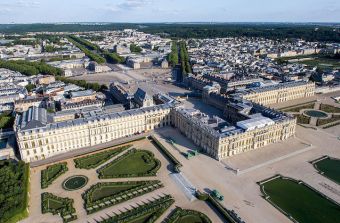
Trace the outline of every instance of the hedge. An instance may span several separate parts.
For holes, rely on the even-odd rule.
[[[58,197],[50,193],[44,192],[41,196],[41,204],[42,212],[43,214],[47,213],[51,213],[54,215],[59,215],[63,218],[63,222],[69,222],[77,219],[77,217],[75,214],[76,210],[73,206],[74,200],[69,198],[64,198]],[[49,200],[53,200],[62,203],[63,207],[56,209],[50,208],[48,204]]]
[[[155,190],[164,186],[160,181],[156,180],[154,181],[139,181],[117,182],[105,182],[94,185],[89,189],[82,195],[84,202],[84,206],[88,214],[91,214],[106,208],[117,204],[134,198],[145,194]],[[93,201],[94,191],[102,187],[109,186],[128,185],[130,184],[134,184],[137,186],[130,189],[125,190],[107,197],[100,199],[96,201]]]
[[[229,214],[229,212],[226,208],[222,206],[223,205],[210,195],[206,193],[201,193],[200,191],[196,191],[196,197],[200,200],[206,201],[208,203],[216,209],[220,215],[224,218],[225,222],[229,223],[233,223],[242,222],[242,220],[236,219],[238,220],[234,220],[234,219],[231,215],[231,212],[237,218],[236,213],[235,214],[232,210]]]
[[[149,139],[155,146],[158,149],[173,163],[174,167],[174,171],[178,173],[180,173],[181,172],[180,167],[181,169],[182,165],[169,151],[169,150],[166,149],[154,136],[150,136]]]
[[[97,167],[104,163],[113,157],[126,150],[131,147],[131,145],[127,145],[125,146],[124,146],[108,150],[94,154],[74,159],[75,165],[76,168],[85,169],[92,169]],[[89,159],[97,159],[95,158],[100,157],[103,156],[103,159],[101,159],[96,163],[92,164],[92,165],[87,163]]]
[[[43,189],[47,188],[50,184],[52,184],[54,180],[55,180],[60,176],[68,171],[67,164],[66,162],[62,162],[64,163],[59,163],[49,166],[45,169],[41,171],[41,188]],[[53,171],[57,171],[56,174],[51,177],[50,175],[49,177],[49,173]],[[59,172],[58,170],[59,168]]]
[[[174,211],[170,214],[171,215],[162,222],[167,223],[175,223],[183,217],[190,216],[190,215],[199,217],[203,223],[212,223],[212,221],[204,214],[200,212],[192,210],[186,210],[179,207],[176,207]]]
[[[143,218],[143,216],[146,216],[151,213],[151,216],[147,219],[146,223],[152,223],[156,221],[175,201],[170,195],[165,195],[167,196],[162,197],[150,202],[151,203],[144,204],[135,208],[131,209],[109,218],[99,222],[102,223],[109,223],[113,222],[118,223],[124,223],[133,222],[139,219]]]

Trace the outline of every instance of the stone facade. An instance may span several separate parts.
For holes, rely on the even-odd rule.
[[[204,152],[218,160],[231,156],[264,147],[265,146],[280,141],[285,140],[295,135],[296,119],[289,117],[283,117],[274,124],[258,127],[249,131],[233,126],[227,125],[224,120],[216,117],[209,117],[197,111],[190,111],[180,108],[172,110],[172,124],[182,133],[196,144],[202,148]]]
[[[310,82],[300,81],[295,82],[290,82],[282,83],[277,85],[264,87],[260,87],[247,90],[245,93],[240,95],[243,98],[250,101],[264,105],[269,105],[297,99],[302,98],[314,96],[315,92],[315,84]]]
[[[15,128],[18,145],[22,160],[29,162],[44,159],[55,155],[82,148],[102,144],[120,138],[139,133],[150,131],[157,128],[170,125],[170,106],[166,105],[159,105],[152,107],[137,109],[111,114],[84,114],[82,118],[60,122],[54,122],[50,123],[45,109],[32,107],[26,112],[16,118]]]

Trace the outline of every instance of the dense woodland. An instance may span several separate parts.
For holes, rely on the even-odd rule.
[[[328,24],[324,23],[316,24],[275,23],[227,23],[205,24],[164,24],[150,23],[146,24],[116,23],[109,24],[26,24],[0,24],[0,33],[20,33],[46,31],[55,32],[69,31],[70,32],[93,31],[118,30],[118,29],[133,28],[147,33],[160,34],[174,38],[204,38],[227,37],[239,37],[243,36],[250,37],[263,37],[272,39],[301,38],[310,41],[323,41],[340,42],[339,24]]]
[[[16,222],[25,217],[26,217],[27,213],[26,209],[27,205],[27,197],[28,179],[28,175],[29,169],[28,165],[21,161],[17,162],[10,160],[5,161],[0,161],[0,219],[0,223],[11,222]]]

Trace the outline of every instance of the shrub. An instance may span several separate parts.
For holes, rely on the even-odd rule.
[[[47,213],[51,213],[54,215],[59,215],[63,218],[63,222],[67,222],[72,221],[77,219],[77,217],[75,214],[76,211],[72,204],[74,203],[73,199],[67,198],[63,198],[56,196],[51,193],[44,192],[41,196],[41,202],[42,212],[43,214]],[[61,207],[55,208],[49,206],[49,205],[50,200],[51,201],[59,202],[61,205]],[[69,216],[71,217],[66,217]]]
[[[60,163],[49,166],[45,169],[41,171],[41,187],[42,189],[46,188],[55,180],[60,176],[68,171],[67,164],[66,162],[62,162],[64,163]]]
[[[117,182],[109,182],[99,183],[94,185],[83,194],[83,198],[85,203],[85,208],[88,214],[90,214],[122,202],[142,195],[150,192],[159,188],[163,186],[160,181],[139,181]],[[111,187],[109,186],[116,187],[120,186],[124,187],[129,185],[134,186],[134,187],[100,199],[95,201],[94,200],[94,193],[101,188],[106,187]],[[104,203],[108,201],[111,203]]]
[[[101,223],[109,223],[113,222],[122,223],[134,222],[137,218],[138,219],[142,222],[150,223],[154,222],[174,203],[174,199],[169,195],[159,198],[155,199],[155,200],[132,209],[115,215],[114,216],[100,222]],[[143,216],[148,216],[148,218],[143,220]]]
[[[150,140],[156,147],[159,150],[163,153],[174,166],[174,170],[175,172],[180,173],[180,167],[182,167],[182,164],[166,149],[154,136],[150,136]]]
[[[131,145],[127,145],[125,146],[124,146],[108,150],[94,154],[74,159],[75,165],[76,168],[85,169],[92,169],[97,167],[104,163],[108,160],[115,156],[131,147]],[[92,159],[92,163],[91,161]]]

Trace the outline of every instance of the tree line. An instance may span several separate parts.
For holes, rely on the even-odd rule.
[[[63,74],[63,70],[49,65],[44,62],[31,62],[22,60],[14,61],[10,61],[0,60],[0,68],[3,68],[19,72],[25,75],[30,76],[39,74],[59,76]]]
[[[174,67],[179,63],[178,52],[177,42],[175,41],[173,41],[171,47],[171,52],[168,56],[168,61],[172,67]]]
[[[254,23],[244,24],[230,24],[224,23],[226,24],[155,24],[146,26],[139,30],[147,33],[158,34],[175,39],[202,38],[214,38],[237,37],[261,37],[271,39],[289,39],[300,38],[309,41],[317,41],[340,42],[339,28],[331,25],[320,24],[316,25],[308,24],[258,24]]]
[[[179,44],[180,51],[179,52],[179,58],[181,65],[181,69],[183,77],[187,75],[188,73],[192,73],[191,65],[190,65],[189,61],[189,57],[186,45],[187,44],[183,41],[182,40]]]
[[[99,64],[105,63],[106,62],[105,58],[104,58],[97,53],[96,53],[92,51],[96,51],[100,50],[99,46],[98,46],[80,38],[72,35],[70,35],[69,37],[68,35],[68,40],[72,43],[82,51],[84,52],[86,56],[87,56],[92,60],[98,63]]]
[[[82,87],[86,89],[91,89],[95,91],[99,91],[106,90],[108,89],[106,85],[101,85],[97,83],[89,83],[84,80],[77,80],[69,79],[65,77],[58,76],[57,78],[56,76],[56,80],[61,81],[65,83],[75,84],[76,85]]]

